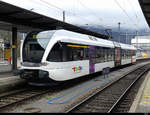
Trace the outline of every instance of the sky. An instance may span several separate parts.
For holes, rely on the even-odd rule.
[[[63,11],[65,11],[65,22],[77,25],[92,26],[96,26],[100,27],[102,26],[106,28],[118,27],[118,22],[122,23],[121,24],[120,26],[121,28],[134,29],[134,30],[144,28],[149,29],[147,22],[146,22],[139,4],[137,0],[1,0],[7,2],[32,11],[35,12],[54,18],[62,21],[63,19]]]

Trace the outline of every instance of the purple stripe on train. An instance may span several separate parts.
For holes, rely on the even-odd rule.
[[[94,46],[90,46],[89,53],[89,65],[90,65],[89,69],[90,73],[94,73],[95,71],[94,57],[94,53],[95,47]]]

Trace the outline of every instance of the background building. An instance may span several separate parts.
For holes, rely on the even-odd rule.
[[[131,40],[131,44],[135,46],[138,50],[137,51],[137,57],[141,57],[140,56],[147,58],[150,58],[150,36],[134,36],[136,37]]]

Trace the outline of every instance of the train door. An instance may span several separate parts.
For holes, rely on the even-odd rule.
[[[118,66],[122,65],[121,64],[121,48],[119,47],[115,47],[115,67]]]
[[[94,73],[95,71],[95,47],[94,46],[90,46],[89,53],[89,71],[90,73]]]

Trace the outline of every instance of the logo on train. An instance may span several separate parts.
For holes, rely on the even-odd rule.
[[[72,68],[74,72],[79,72],[83,69],[82,68],[81,66],[77,67]]]

